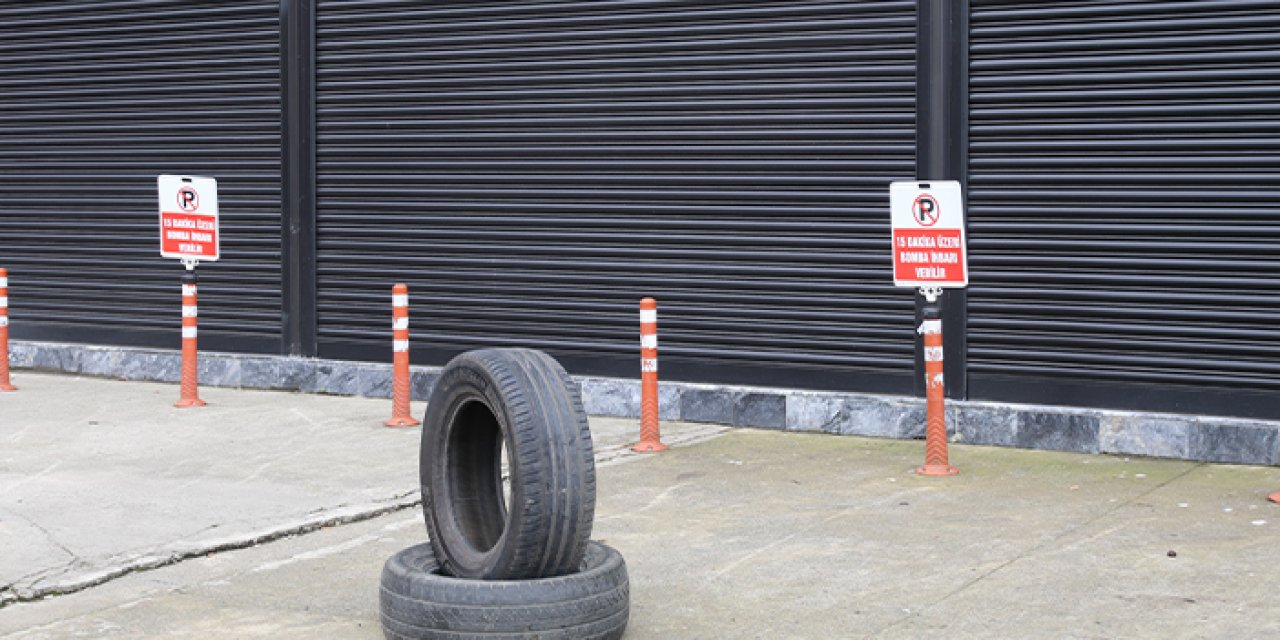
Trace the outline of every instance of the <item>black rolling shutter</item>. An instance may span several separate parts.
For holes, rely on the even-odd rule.
[[[0,4],[0,264],[12,270],[13,334],[19,338],[178,347],[181,265],[159,257],[156,178],[161,172],[207,175],[219,178],[223,262],[201,266],[201,345],[210,348],[278,351],[280,319],[280,226],[279,3],[262,1],[206,2],[119,0],[115,1],[7,2]]]
[[[691,379],[897,391],[912,389],[912,297],[893,290],[888,265],[887,183],[914,174],[914,2],[477,2],[444,4],[378,0],[319,2],[317,56],[319,334],[322,355],[385,359],[389,354],[388,289],[398,279],[410,283],[416,361],[438,362],[465,348],[517,344],[551,350],[578,372],[637,375],[637,299],[659,298],[663,374]]]
[[[1280,296],[1280,3],[1243,1],[1015,2],[972,0],[970,238],[972,257],[969,342],[970,394],[975,397],[1280,418],[1280,333],[1275,330]]]

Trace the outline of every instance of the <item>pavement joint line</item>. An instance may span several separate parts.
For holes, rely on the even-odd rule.
[[[665,444],[671,447],[686,446],[697,444],[708,441],[732,431],[733,427],[708,425],[692,429],[678,435],[669,436],[664,439]],[[596,466],[607,466],[647,457],[652,457],[656,454],[635,452],[631,450],[632,442],[600,448],[596,450]]]
[[[195,548],[175,551],[165,556],[142,556],[129,559],[122,564],[84,576],[74,581],[41,587],[23,588],[16,586],[21,580],[36,574],[30,574],[13,583],[0,586],[0,611],[12,604],[37,601],[46,598],[73,594],[136,573],[151,571],[210,554],[243,549],[285,538],[310,533],[325,528],[364,521],[422,505],[420,491],[416,489],[377,503],[377,507],[361,506],[335,515],[335,509],[324,510],[320,516],[236,538],[205,544]],[[691,428],[685,433],[668,438],[667,444],[673,446],[687,446],[707,441],[730,431],[732,427],[716,426]],[[595,453],[597,467],[652,456],[630,450],[630,443],[600,448]],[[80,559],[72,553],[73,563]]]
[[[874,638],[914,618],[919,617],[931,607],[938,605],[1018,562],[1034,555],[1048,546],[1056,543],[1064,538],[1115,514],[1122,509],[1183,478],[1195,471],[1208,465],[1208,462],[1196,462],[1185,470],[1156,485],[1117,504],[1097,515],[1062,531],[1050,539],[1041,542],[1010,559],[977,576],[939,598],[916,609],[914,613],[908,614],[863,637]]]

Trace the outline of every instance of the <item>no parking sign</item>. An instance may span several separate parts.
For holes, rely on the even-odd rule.
[[[927,182],[893,182],[890,187],[890,196],[894,274],[895,285],[907,287],[944,287],[961,288],[967,286],[968,279],[963,200],[959,183],[955,181],[931,181]]]
[[[158,180],[161,244],[161,257],[181,259],[185,262],[204,261],[215,261],[219,259],[220,247],[217,184],[215,178],[172,175],[159,175]]]

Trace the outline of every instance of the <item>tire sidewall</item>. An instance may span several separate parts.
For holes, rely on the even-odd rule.
[[[456,578],[443,574],[429,544],[414,545],[397,553],[384,563],[379,593],[379,614],[387,637],[500,638],[618,639],[624,634],[630,614],[630,586],[626,562],[617,550],[598,542],[590,542],[581,563],[571,574],[539,579],[483,581]]]
[[[514,418],[507,413],[508,405],[493,377],[482,362],[463,354],[449,363],[434,389],[429,402],[424,426],[431,425],[433,429],[422,431],[419,471],[425,518],[435,556],[445,574],[455,574],[459,569],[454,564],[476,573],[484,573],[490,567],[504,563],[509,559],[500,554],[489,554],[487,550],[475,550],[466,540],[457,522],[456,511],[449,496],[450,465],[455,462],[448,445],[454,430],[467,427],[456,419],[458,412],[470,402],[481,402],[496,419],[505,445],[510,453],[508,460],[510,478],[519,477],[520,469],[511,427]],[[511,532],[519,530],[521,511],[511,506],[523,504],[522,490],[518,483],[511,482],[512,495],[505,511],[503,531],[493,547],[511,553],[504,543]]]

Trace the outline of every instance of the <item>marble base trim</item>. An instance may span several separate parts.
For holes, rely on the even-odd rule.
[[[947,420],[952,442],[1088,453],[1107,453],[1231,463],[1280,465],[1280,422],[1221,417],[966,401],[948,401]],[[660,384],[660,417],[665,420],[681,420],[780,430],[909,439],[923,438],[925,407],[923,398],[666,382]],[[391,365],[322,359],[202,352],[200,356],[201,385],[387,398],[391,396]],[[11,367],[16,370],[42,370],[139,381],[178,382],[181,356],[177,351],[15,340],[11,345]],[[640,380],[578,376],[585,408],[592,415],[637,418],[640,410]],[[412,399],[426,401],[439,375],[438,367],[412,367]]]

